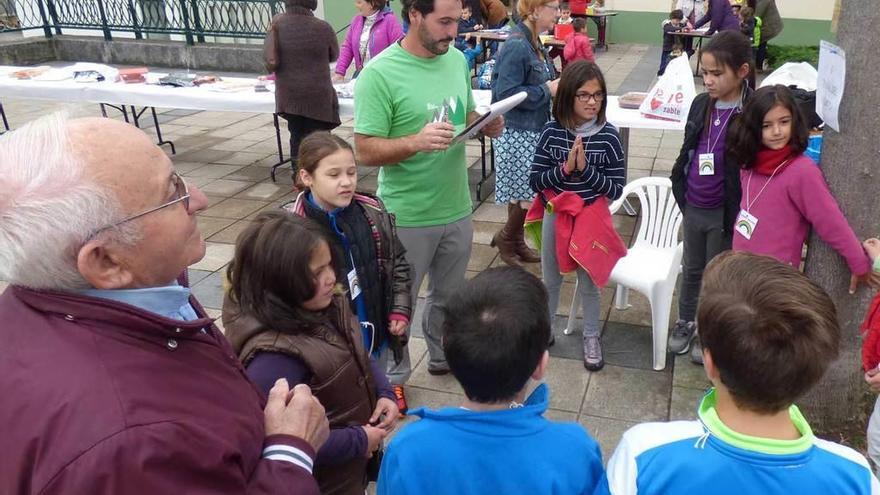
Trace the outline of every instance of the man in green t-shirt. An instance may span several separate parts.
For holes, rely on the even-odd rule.
[[[415,302],[424,276],[429,275],[429,286],[422,321],[422,328],[429,354],[428,372],[436,375],[450,372],[440,344],[441,312],[449,295],[463,281],[470,255],[473,234],[472,211],[464,143],[451,145],[453,137],[477,117],[467,62],[461,52],[450,47],[456,36],[462,5],[461,0],[403,0],[402,14],[410,29],[401,41],[390,46],[365,66],[357,81],[355,89],[355,144],[360,165],[380,167],[378,194],[396,217],[399,237],[407,251],[406,256],[414,270],[413,297]],[[411,370],[409,355],[399,365],[388,369],[388,375],[399,396]],[[483,129],[488,137],[498,137],[503,130],[503,118],[498,118]]]

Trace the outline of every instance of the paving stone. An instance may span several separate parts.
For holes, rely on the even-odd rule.
[[[200,150],[189,151],[177,154],[178,159],[191,162],[197,162],[212,163],[217,161],[232,154],[233,152],[213,149],[198,149]]]
[[[550,387],[550,408],[577,413],[581,410],[582,399],[593,374],[589,372],[584,368],[581,360],[576,360],[560,358],[550,358],[547,371],[543,381]]]
[[[489,245],[493,236],[504,226],[500,223],[491,222],[477,221],[473,221],[474,229],[474,235],[473,242],[476,244]]]
[[[683,355],[675,356],[674,360],[673,379],[673,385],[677,387],[693,389],[703,391],[710,387],[711,383],[706,376],[704,367],[695,364],[690,361],[689,353]]]
[[[201,215],[197,215],[197,224],[201,233],[203,238],[207,238],[224,229],[234,223],[234,220],[228,219],[208,217]]]
[[[213,145],[211,145],[211,149],[218,150],[234,152],[238,152],[243,151],[250,147],[255,146],[252,141],[248,141],[233,139],[229,139],[227,140],[223,140]]]
[[[196,298],[205,308],[222,309],[223,297],[223,290],[222,286],[223,276],[223,270],[213,273],[198,283],[192,286],[192,293]]]
[[[250,165],[266,158],[268,153],[252,153],[243,151],[238,153],[227,154],[223,157],[212,160],[212,163],[226,164],[243,166]]]
[[[229,197],[253,186],[254,182],[248,182],[223,179],[218,179],[202,187],[202,193]]]
[[[607,463],[621,439],[624,433],[630,428],[636,425],[636,422],[619,420],[582,414],[579,417],[578,421],[599,444],[602,452],[603,463]]]
[[[483,270],[489,267],[495,259],[498,254],[498,249],[486,245],[478,244],[472,244],[472,250],[468,265],[468,270]]]
[[[222,317],[222,309],[208,308],[204,308],[206,313],[208,317],[214,320],[214,325],[219,329],[221,333],[225,334],[225,328],[223,324]]]
[[[671,391],[671,373],[642,370],[611,365],[607,365],[600,371],[592,374],[581,412],[586,414],[627,421],[641,422],[650,421],[664,421],[668,419],[668,410]]]
[[[630,145],[628,151],[628,156],[631,161],[633,157],[644,157],[653,159],[656,156],[658,148],[654,147],[650,147],[636,146]]]
[[[697,409],[701,399],[705,394],[705,390],[700,390],[673,386],[670,404],[669,421],[686,420],[693,420],[697,419]]]
[[[212,272],[204,270],[199,270],[188,268],[187,271],[188,284],[191,287],[199,282],[212,273]]]
[[[187,177],[189,173],[197,169],[205,166],[205,163],[195,162],[190,162],[178,161],[173,158],[174,167],[175,171],[185,177]]]
[[[605,363],[612,365],[647,370],[653,370],[653,347],[652,332],[650,327],[630,325],[613,321],[608,321],[605,326],[602,339]]]
[[[230,244],[226,244],[207,242],[206,253],[202,260],[190,266],[190,268],[199,270],[216,271],[220,269],[228,263],[233,258],[234,252],[234,246]]]
[[[207,239],[210,242],[231,244],[235,244],[239,235],[251,222],[248,220],[242,220],[234,223],[225,229],[213,235]]]
[[[654,166],[653,171],[671,172],[675,162],[675,160],[673,159],[658,158],[654,159]]]
[[[547,419],[551,421],[558,422],[577,422],[578,415],[575,413],[567,411],[563,411],[555,409],[547,409],[543,416]]]
[[[415,368],[410,378],[407,383],[413,386],[456,394],[462,394],[464,393],[459,384],[451,373],[443,376],[435,376],[428,373],[427,369],[428,359],[424,358]]]
[[[627,159],[627,170],[639,169],[644,170],[652,170],[654,165],[654,161],[653,154],[651,157],[635,155],[630,155]]]
[[[461,405],[465,399],[465,395],[451,393],[413,386],[408,386],[405,388],[408,404],[410,409],[415,409],[421,407],[426,407],[432,409],[439,409],[447,407],[457,407]]]
[[[239,169],[223,177],[229,180],[236,180],[249,181],[253,182],[258,181],[265,182],[272,185],[270,178],[270,173],[267,168],[258,166],[246,166]],[[279,174],[279,179],[285,174]],[[282,184],[280,181],[276,184]]]
[[[286,185],[274,184],[270,182],[264,182],[255,185],[238,193],[233,197],[240,199],[249,199],[267,201],[273,201],[291,193],[290,187]]]
[[[197,178],[204,178],[217,179],[226,177],[226,176],[235,172],[242,168],[240,165],[230,165],[210,164],[191,171],[188,175],[188,177]]]
[[[236,219],[242,219],[262,208],[266,207],[270,203],[263,201],[259,201],[230,198],[222,201],[212,206],[203,212],[205,216]]]
[[[507,221],[507,205],[501,205],[484,203],[474,212],[473,219],[477,221],[503,223]]]
[[[0,293],[1,295],[5,291],[9,284],[6,282],[0,281]]]

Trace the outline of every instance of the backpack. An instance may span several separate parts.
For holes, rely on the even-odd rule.
[[[816,91],[809,91],[793,86],[789,86],[795,101],[802,115],[810,128],[816,128],[821,127],[824,123],[822,119],[816,112]]]
[[[483,63],[480,67],[477,78],[477,89],[482,89],[486,90],[491,89],[492,76],[494,71],[495,59],[493,58]]]

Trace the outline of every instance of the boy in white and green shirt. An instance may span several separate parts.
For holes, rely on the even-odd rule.
[[[839,352],[840,334],[835,308],[826,292],[800,272],[767,256],[728,251],[716,257],[705,269],[697,319],[706,374],[714,386],[700,402],[697,421],[640,424],[626,432],[607,466],[607,490],[613,495],[676,495],[707,493],[727,495],[760,494],[870,495],[880,493],[880,486],[862,455],[847,447],[815,437],[807,421],[793,403],[817,383]]]

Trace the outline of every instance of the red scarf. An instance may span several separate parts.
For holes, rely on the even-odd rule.
[[[788,144],[782,148],[777,150],[773,150],[762,146],[756,155],[752,169],[756,172],[763,175],[771,175],[782,163],[786,165],[780,168],[780,171],[788,165],[787,160],[793,155],[791,146]]]

